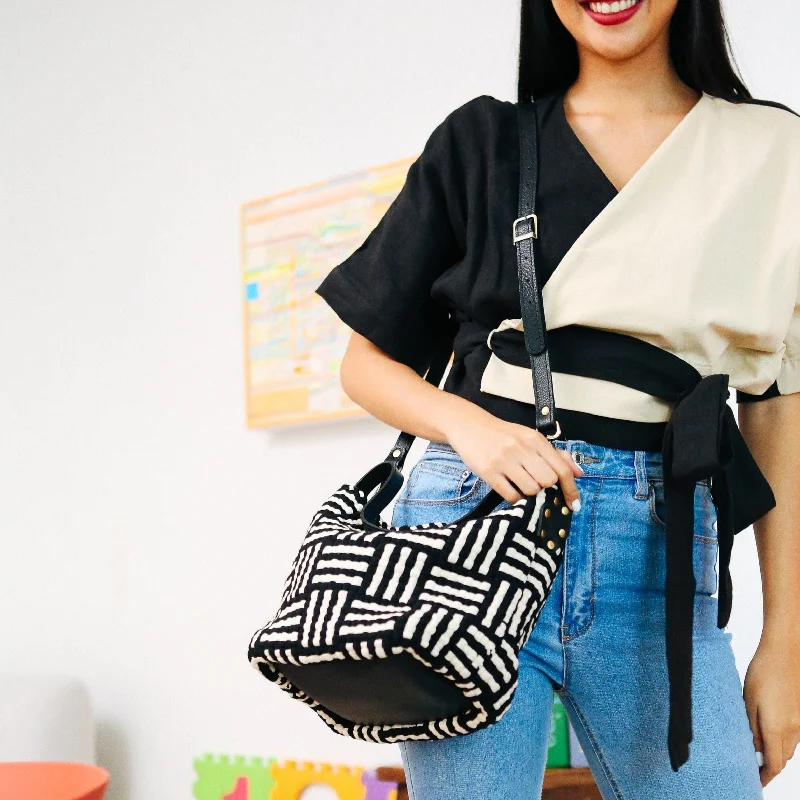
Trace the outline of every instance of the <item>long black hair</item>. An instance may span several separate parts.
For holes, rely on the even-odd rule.
[[[735,68],[721,6],[721,0],[679,0],[670,22],[669,37],[670,58],[681,80],[694,89],[734,102],[751,100],[752,96]],[[575,40],[559,19],[550,0],[522,0],[520,20],[520,42],[518,72],[518,101],[525,102],[557,90],[565,90],[578,76],[578,52]]]

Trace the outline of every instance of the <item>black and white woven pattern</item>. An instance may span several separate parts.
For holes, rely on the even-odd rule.
[[[390,527],[381,520],[379,526],[365,527],[360,516],[367,498],[362,490],[347,483],[330,496],[315,514],[283,588],[279,612],[251,638],[248,656],[253,667],[294,697],[306,703],[337,733],[366,741],[391,742],[412,739],[441,739],[489,726],[501,718],[509,706],[517,686],[518,653],[533,628],[563,558],[563,550],[571,516],[552,487],[475,520]],[[390,658],[406,652],[453,683],[466,699],[464,713],[433,721],[387,725],[358,724],[341,717],[304,692],[281,672],[281,665]]]

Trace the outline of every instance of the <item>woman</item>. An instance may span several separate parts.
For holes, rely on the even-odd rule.
[[[558,692],[605,798],[756,798],[791,757],[800,738],[800,502],[794,487],[800,473],[800,116],[781,104],[752,98],[730,64],[719,0],[623,0],[609,4],[569,0],[526,0],[522,3],[518,101],[537,101],[539,133],[537,273],[542,290],[561,438],[549,440],[535,429],[529,362],[524,348],[511,222],[516,216],[519,147],[514,104],[483,95],[457,108],[431,133],[402,190],[364,244],[329,274],[317,291],[354,331],[341,367],[342,386],[354,401],[390,425],[431,441],[396,501],[392,525],[457,520],[495,488],[508,504],[559,481],[575,511],[564,563],[520,660],[520,683],[509,712],[493,727],[451,739],[400,744],[413,800],[538,797],[542,787],[554,688]],[[742,686],[725,626],[730,610],[729,556],[733,534],[754,523],[763,582],[763,634]],[[434,341],[456,323],[453,363],[442,390],[422,381]],[[736,392],[741,433],[727,404],[728,380]]]

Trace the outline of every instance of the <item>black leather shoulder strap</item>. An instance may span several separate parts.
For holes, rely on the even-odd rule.
[[[535,101],[517,103],[519,137],[520,167],[518,205],[518,217],[513,224],[513,239],[516,247],[521,308],[525,342],[531,361],[536,411],[535,423],[537,430],[552,439],[560,435],[560,426],[557,421],[547,343],[542,295],[539,289],[535,266],[535,240],[538,236],[538,219],[535,213],[535,206],[538,178],[538,154],[537,113]]]

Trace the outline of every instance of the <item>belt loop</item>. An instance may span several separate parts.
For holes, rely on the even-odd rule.
[[[634,455],[634,463],[636,476],[635,499],[647,499],[649,495],[649,486],[646,465],[646,452],[641,450],[635,450]]]

